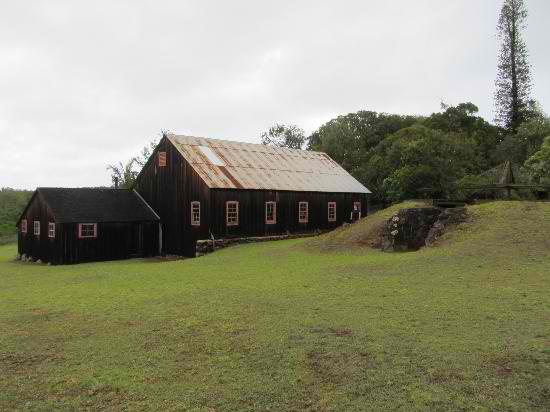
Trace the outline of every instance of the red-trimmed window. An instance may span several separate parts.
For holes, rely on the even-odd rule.
[[[158,163],[159,167],[165,167],[166,165],[166,152],[162,151],[164,152],[158,152]]]
[[[21,233],[25,233],[26,234],[28,229],[27,224],[27,220],[25,219],[24,218],[21,222],[21,224],[20,229]]]
[[[49,222],[48,225],[48,237],[51,238],[55,238],[55,232],[56,228],[55,223],[51,222]]]
[[[265,223],[268,224],[276,224],[276,202],[272,201],[270,201],[265,203]]]
[[[78,238],[96,238],[97,236],[97,224],[95,223],[81,223],[79,224],[78,225]]]
[[[328,221],[331,222],[335,222],[336,220],[336,202],[328,202]]]
[[[239,223],[239,203],[236,201],[230,201],[226,202],[226,225],[229,226],[237,226]]]
[[[307,223],[308,221],[309,216],[308,209],[308,202],[299,202],[299,223]]]
[[[40,221],[35,221],[33,222],[34,226],[34,235],[39,236],[40,234]]]
[[[194,202],[191,202],[191,225],[196,226],[200,226],[200,202],[196,201],[192,201]]]
[[[358,211],[361,212],[361,202],[354,202],[353,204],[354,210],[356,207]]]

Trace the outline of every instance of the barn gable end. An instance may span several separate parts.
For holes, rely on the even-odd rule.
[[[194,241],[209,236],[209,188],[195,170],[181,155],[167,137],[163,137],[153,152],[137,178],[134,188],[161,218],[162,230],[162,247],[163,253],[188,256],[194,256]],[[201,225],[191,225],[191,202],[200,202]]]

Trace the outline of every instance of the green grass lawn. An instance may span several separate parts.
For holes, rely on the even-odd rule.
[[[505,410],[550,409],[550,204],[510,202],[471,207],[472,219],[444,237],[438,247],[405,254],[387,254],[367,249],[332,252],[316,246],[323,238],[273,242],[232,247],[201,258],[177,261],[135,260],[58,267],[11,261],[16,252],[14,245],[0,246],[0,410],[72,410],[76,409],[187,410],[221,411],[232,410]]]

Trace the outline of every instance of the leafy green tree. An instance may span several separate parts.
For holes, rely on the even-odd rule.
[[[381,113],[370,111],[360,111],[335,118],[324,124],[308,138],[308,149],[325,152],[356,178],[370,188],[369,171],[366,165],[372,155],[372,151],[384,138],[401,129],[413,125],[422,118],[411,116],[404,116]]]
[[[521,165],[529,158],[535,154],[540,148],[546,136],[550,135],[550,119],[546,117],[542,112],[538,112],[532,119],[522,124],[518,129],[516,133],[507,136],[497,147],[495,151],[495,157],[496,163],[501,163],[508,160],[517,165]]]
[[[294,149],[302,149],[306,141],[304,130],[295,125],[274,124],[267,132],[262,133],[261,138],[262,144],[267,145],[273,145],[277,147],[284,147]]]
[[[454,190],[454,184],[459,177],[478,169],[476,162],[476,144],[474,140],[466,136],[452,133],[445,133],[418,124],[401,130],[383,140],[373,152],[366,166],[371,187],[386,198],[390,200],[397,200],[407,198],[430,196],[442,196]]]
[[[525,163],[524,170],[533,183],[542,184],[550,184],[550,135],[545,138],[544,142],[538,151],[533,154]]]
[[[526,28],[526,21],[528,12],[523,0],[504,0],[497,26],[497,35],[501,42],[501,48],[499,58],[495,97],[496,120],[499,125],[512,132],[516,132],[521,124],[530,118],[533,102],[530,96],[532,85],[532,80],[528,58],[528,50],[521,31]]]
[[[16,232],[16,228],[15,224],[26,206],[34,191],[18,190],[7,188],[0,188],[0,244],[2,244],[5,238],[12,237]]]
[[[423,124],[431,129],[440,130],[447,133],[455,133],[459,136],[465,136],[474,140],[477,146],[476,154],[478,159],[481,170],[489,169],[499,163],[494,154],[497,147],[502,140],[502,133],[500,129],[477,115],[479,111],[478,107],[472,103],[467,102],[452,106],[442,103],[442,112],[433,114],[427,118]]]
[[[132,187],[139,173],[136,167],[137,162],[135,156],[124,163],[120,161],[115,164],[108,165],[107,170],[111,170],[111,175],[113,186],[120,188],[124,188],[128,189]]]

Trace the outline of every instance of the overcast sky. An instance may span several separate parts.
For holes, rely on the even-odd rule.
[[[493,118],[493,96],[498,46],[495,28],[502,0],[451,0],[271,1],[75,1],[0,1],[0,186],[33,189],[38,186],[94,186],[111,184],[106,164],[129,158],[163,129],[184,134],[258,143],[260,134],[276,122],[297,124],[309,133],[335,116],[361,110],[426,115],[439,110],[441,100],[453,104],[472,100],[489,121]],[[533,66],[534,96],[550,112],[549,0],[526,0],[530,13],[528,29],[525,34]]]

